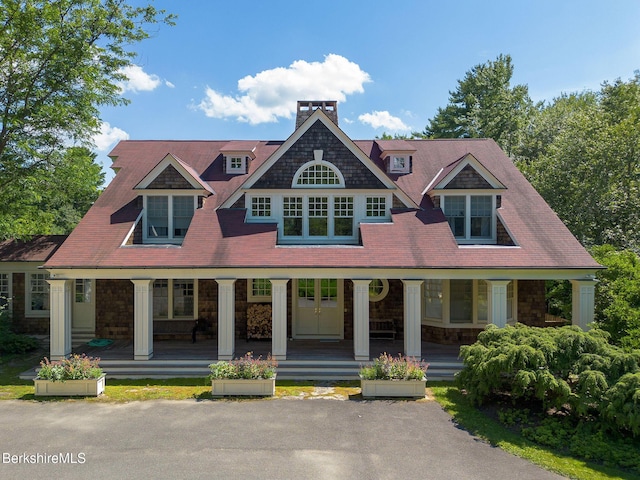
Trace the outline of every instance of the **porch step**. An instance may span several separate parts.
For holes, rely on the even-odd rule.
[[[152,379],[207,377],[209,373],[209,365],[217,360],[152,360],[144,361],[124,360],[101,360],[100,365],[107,374],[107,378]],[[278,380],[321,381],[358,380],[358,373],[361,362],[351,361],[284,360],[279,362],[278,369]],[[452,380],[454,376],[462,367],[462,363],[458,361],[435,361],[430,363],[427,374],[428,380]],[[32,379],[37,374],[34,369],[20,375],[20,379]]]
[[[72,332],[72,349],[76,349],[82,345],[87,343],[95,338],[95,334],[92,332]]]

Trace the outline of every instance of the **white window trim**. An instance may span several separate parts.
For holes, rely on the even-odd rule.
[[[253,280],[263,280],[256,278],[248,278],[247,281],[247,300],[249,303],[266,302],[272,303],[272,295],[253,295]]]
[[[50,315],[51,300],[50,287],[49,283],[47,281],[50,277],[48,273],[38,272],[29,272],[25,274],[25,316],[30,317],[49,317]],[[32,310],[31,306],[32,304],[32,299],[31,278],[35,275],[44,275],[44,280],[46,287],[47,293],[49,296],[49,309],[43,310]]]
[[[439,326],[445,328],[478,328],[483,327],[490,323],[488,320],[478,320],[478,284],[480,279],[473,279],[472,295],[473,301],[472,310],[473,320],[469,322],[452,323],[450,320],[450,279],[442,279],[442,319],[426,317],[426,296],[424,282],[422,289],[422,307],[423,315],[422,324],[428,325]],[[517,296],[517,280],[510,280],[513,286],[513,295],[512,300],[513,304],[512,311],[512,318],[507,319],[509,325],[517,322],[518,299]],[[487,301],[490,302],[489,295],[489,291],[487,291]]]
[[[389,173],[409,173],[410,169],[410,155],[401,155],[391,155],[389,161]],[[403,167],[400,168],[395,166],[395,160],[402,158],[404,163]]]
[[[167,280],[168,284],[168,298],[167,317],[157,317],[153,311],[153,320],[157,321],[194,320],[199,318],[198,311],[198,279],[165,279],[163,278],[155,280]],[[173,290],[173,284],[174,280],[179,282],[182,281],[192,281],[194,292],[193,298],[194,306],[193,316],[182,316],[174,317],[173,312],[173,305],[174,301]],[[152,288],[153,290],[153,283]]]
[[[7,276],[7,280],[6,309],[9,311],[13,310],[12,309],[13,301],[12,303],[13,297],[13,284],[12,286],[13,273],[11,272],[0,272],[0,275],[5,275]]]
[[[279,202],[282,203],[282,200],[267,194],[252,194],[250,195],[245,195],[245,207],[247,210],[247,220],[251,221],[252,220],[257,222],[274,221],[276,220],[276,216],[274,210],[275,202]],[[252,208],[253,199],[257,199],[259,198],[269,198],[270,202],[270,216],[254,216],[253,213],[253,206]]]
[[[376,280],[380,280],[382,284],[382,290],[377,295],[373,296],[371,296],[371,291],[369,291],[369,301],[372,302],[378,302],[382,300],[388,295],[389,291],[389,283],[387,279],[379,278],[381,279],[374,279]],[[371,283],[370,285],[369,289],[370,287],[371,289]]]
[[[198,195],[193,195],[193,191],[187,191],[189,193],[172,191],[172,193],[168,193],[163,190],[158,190],[157,192],[149,193],[143,195],[143,209],[144,213],[143,218],[143,243],[148,244],[181,244],[185,237],[174,237],[173,234],[174,230],[173,225],[174,218],[173,213],[173,197],[193,197],[194,215],[195,215],[198,205]],[[148,212],[147,203],[148,197],[163,197],[167,197],[168,207],[168,234],[167,238],[157,238],[148,236]]]
[[[497,227],[496,200],[497,194],[489,194],[485,191],[466,191],[461,194],[459,190],[453,193],[440,194],[441,198],[440,204],[443,212],[446,218],[446,202],[445,198],[448,196],[460,196],[465,197],[465,237],[454,237],[457,243],[461,245],[495,244],[497,241]],[[471,237],[471,196],[484,196],[491,197],[491,224],[490,226],[491,234],[490,238]]]
[[[331,163],[321,160],[318,161],[314,160],[304,164],[298,169],[293,178],[291,187],[295,189],[345,189],[345,181],[343,175],[337,167]],[[297,184],[298,180],[304,171],[315,165],[324,166],[333,171],[337,178],[338,176],[339,184]]]
[[[242,174],[246,173],[247,169],[247,161],[245,155],[234,154],[230,154],[225,156],[226,166],[226,173],[231,174]],[[232,159],[241,159],[241,166],[237,168],[232,167]]]

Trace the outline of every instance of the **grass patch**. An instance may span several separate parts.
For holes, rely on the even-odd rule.
[[[549,449],[536,444],[515,433],[472,406],[458,388],[450,382],[429,382],[429,389],[431,394],[454,419],[458,424],[471,433],[500,448],[510,453],[526,459],[546,469],[574,479],[587,480],[607,480],[624,478],[634,480],[640,480],[640,476],[632,473],[559,454]]]

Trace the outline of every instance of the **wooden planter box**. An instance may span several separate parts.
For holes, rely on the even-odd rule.
[[[212,396],[216,397],[229,396],[271,396],[275,395],[275,377],[271,379],[218,379],[212,380]]]
[[[408,397],[425,398],[426,379],[421,381],[417,380],[369,380],[361,379],[361,386],[362,396],[366,398],[373,397]]]
[[[34,379],[35,391],[35,396],[97,396],[104,393],[105,385],[105,381],[106,373],[100,377],[95,379],[73,380],[68,380],[64,382],[55,382],[50,380],[40,379]]]

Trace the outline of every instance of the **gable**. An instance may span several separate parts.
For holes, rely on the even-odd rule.
[[[173,165],[169,165],[145,188],[150,189],[195,189],[178,171]]]
[[[468,164],[443,188],[446,189],[492,189],[493,187],[474,167]]]
[[[386,185],[368,168],[361,161],[334,133],[330,131],[324,123],[317,121],[252,185],[252,189],[290,189],[296,173],[302,165],[314,160],[314,150],[323,150],[323,160],[335,166],[340,172],[344,178],[344,187],[348,189],[386,189]]]

